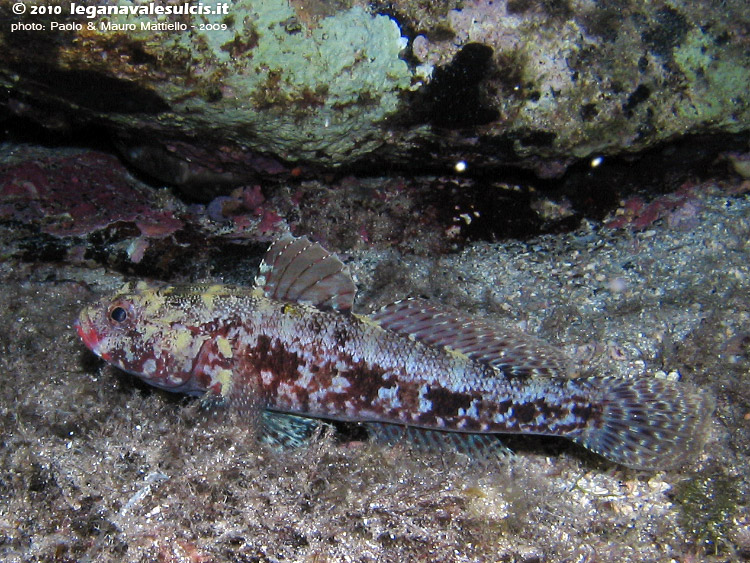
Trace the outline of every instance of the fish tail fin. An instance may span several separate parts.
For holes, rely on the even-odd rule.
[[[666,380],[652,378],[624,379],[598,379],[597,389],[602,394],[597,402],[601,410],[597,416],[592,417],[590,423],[574,441],[612,461],[636,469],[662,469],[675,468],[697,457],[705,441],[709,420],[714,408],[714,399],[692,387]]]

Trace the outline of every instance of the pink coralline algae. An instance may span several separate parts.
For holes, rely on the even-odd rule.
[[[17,221],[36,226],[44,233],[59,237],[84,236],[119,223],[133,224],[144,238],[163,238],[182,228],[183,222],[169,209],[160,209],[153,192],[138,186],[115,156],[89,151],[70,156],[33,159],[0,167],[0,219]]]
[[[666,219],[669,228],[685,230],[695,227],[698,223],[698,213],[701,207],[695,192],[695,187],[686,185],[673,193],[663,195],[649,202],[637,196],[625,200],[616,212],[615,217],[605,223],[605,227],[612,229],[625,228],[638,231],[648,228],[659,219]]]
[[[215,221],[227,221],[232,223],[232,236],[242,238],[243,233],[256,232],[264,234],[277,232],[283,221],[277,210],[271,208],[259,185],[235,189],[230,196],[220,196],[214,199],[207,207],[207,215]]]

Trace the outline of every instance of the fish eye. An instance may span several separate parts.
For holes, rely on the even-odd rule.
[[[110,311],[110,318],[114,321],[118,323],[122,323],[126,320],[128,315],[127,312],[123,307],[117,306]]]

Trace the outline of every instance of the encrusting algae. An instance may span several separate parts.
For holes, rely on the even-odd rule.
[[[76,327],[85,344],[99,357],[159,388],[306,417],[352,421],[472,435],[498,433],[536,434],[565,437],[623,466],[642,469],[673,468],[691,460],[700,452],[714,401],[690,386],[655,378],[566,377],[565,362],[552,348],[525,334],[502,331],[487,324],[442,311],[418,299],[395,302],[368,316],[351,313],[356,288],[345,265],[315,242],[286,235],[277,240],[268,250],[254,288],[214,285],[163,286],[143,283],[129,284],[116,294],[82,310]]]

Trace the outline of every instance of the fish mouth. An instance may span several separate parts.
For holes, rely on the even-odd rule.
[[[100,349],[100,339],[98,334],[83,317],[83,315],[74,321],[74,326],[79,336],[87,348],[88,348],[98,356],[101,356]]]

